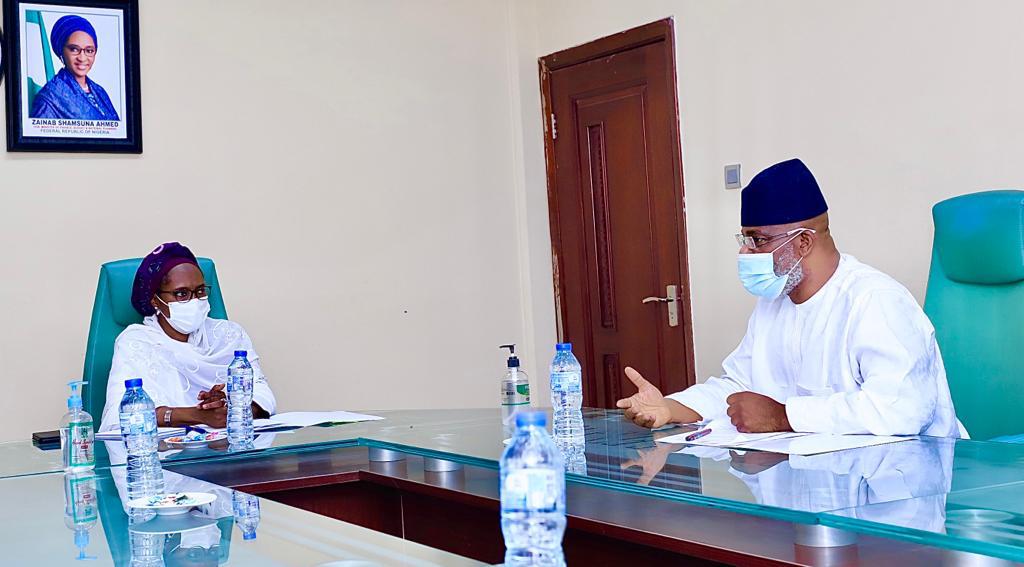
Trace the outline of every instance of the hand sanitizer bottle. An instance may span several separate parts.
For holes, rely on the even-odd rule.
[[[67,401],[68,411],[62,418],[59,428],[61,439],[62,463],[65,471],[72,472],[80,472],[93,469],[95,465],[93,418],[83,408],[83,403],[78,388],[87,383],[83,381],[73,381],[68,384],[71,389],[71,394]]]
[[[502,411],[502,417],[503,429],[508,436],[515,432],[514,414],[524,409],[528,409],[530,405],[530,388],[527,374],[520,369],[520,362],[515,353],[515,344],[506,344],[499,347],[509,350],[509,354],[506,371],[501,380],[501,387],[500,400]]]

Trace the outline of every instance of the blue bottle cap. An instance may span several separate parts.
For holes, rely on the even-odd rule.
[[[237,357],[246,357],[247,355],[247,351],[245,350],[235,350],[234,352],[234,356]]]
[[[135,378],[131,379],[125,380],[125,385],[126,389],[137,387],[142,387],[144,381],[140,378]]]
[[[255,530],[250,530],[252,531],[243,531],[243,539],[246,540],[255,540],[257,535]]]
[[[572,352],[572,343],[558,343],[556,346],[556,352]]]
[[[534,411],[516,413],[516,427],[534,426],[545,427],[547,423],[547,417],[544,412]]]

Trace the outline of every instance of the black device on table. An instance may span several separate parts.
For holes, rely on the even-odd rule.
[[[34,432],[32,435],[32,440],[33,444],[42,450],[50,450],[60,448],[60,434],[58,429],[50,431]]]

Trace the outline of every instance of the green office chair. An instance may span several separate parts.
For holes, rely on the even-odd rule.
[[[108,379],[111,367],[115,338],[129,325],[142,322],[142,317],[131,305],[131,292],[135,274],[141,262],[141,258],[108,262],[101,266],[87,345],[83,380],[90,383],[83,389],[83,406],[98,424],[101,419],[104,406]],[[211,318],[227,319],[214,261],[208,258],[198,258],[199,265],[204,274],[206,283],[213,288],[209,296]]]
[[[970,194],[940,202],[933,207],[935,233],[931,266],[924,309],[935,326],[956,413],[974,439],[991,439],[1002,436],[1000,441],[1024,441],[1024,323],[1024,191],[1004,190]]]

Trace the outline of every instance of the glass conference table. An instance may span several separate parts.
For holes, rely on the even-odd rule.
[[[78,524],[92,524],[82,537],[64,521],[65,474],[48,473],[0,479],[0,534],[1,564],[34,567],[81,564],[76,558],[92,560],[85,565],[217,566],[222,564],[243,565],[250,567],[304,565],[365,567],[373,565],[442,566],[477,566],[483,563],[255,496],[241,495],[258,501],[259,520],[255,539],[246,539],[233,512],[233,490],[165,471],[166,483],[175,490],[213,493],[217,498],[213,503],[181,516],[143,517],[133,522],[122,505],[125,494],[123,468],[97,470],[89,490],[77,484],[76,495],[87,493],[85,506],[76,507]]]
[[[697,509],[776,521],[838,534],[837,547],[860,538],[901,542],[911,545],[1024,562],[1024,445],[923,437],[904,442],[804,457],[655,443],[656,437],[685,431],[684,427],[652,432],[626,422],[617,410],[585,409],[586,444],[563,448],[567,463],[569,516],[593,512],[627,525],[651,514],[614,505],[618,498],[638,497],[652,509],[674,503]],[[497,410],[421,410],[366,412],[386,418],[380,421],[299,429],[259,435],[252,451],[232,452],[225,448],[163,452],[165,470],[241,471],[244,463],[285,457],[307,463],[336,461],[331,453],[360,447],[372,460],[389,461],[398,453],[424,458],[436,470],[445,471],[445,463],[492,471],[497,468],[507,434]],[[27,442],[0,443],[0,489],[15,490],[13,482],[32,482],[32,477],[60,478],[59,451],[41,451]],[[123,468],[116,443],[97,443],[97,470],[110,475]],[[574,493],[604,494],[605,506],[574,502]],[[478,490],[496,496],[497,484],[492,475]]]

